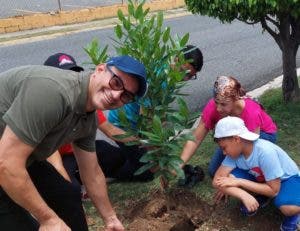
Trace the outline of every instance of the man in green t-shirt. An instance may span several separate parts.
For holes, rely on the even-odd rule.
[[[26,66],[12,69],[0,74],[0,213],[0,229],[13,231],[22,230],[27,231],[44,230],[51,231],[88,230],[86,222],[80,227],[72,227],[72,222],[64,213],[73,209],[73,214],[78,214],[76,208],[82,209],[82,205],[61,205],[54,202],[52,195],[66,187],[72,187],[68,181],[64,181],[60,175],[49,166],[39,165],[60,146],[65,143],[72,142],[74,152],[79,167],[81,178],[95,206],[103,218],[108,230],[120,231],[125,229],[118,219],[109,201],[104,175],[98,164],[95,149],[95,134],[97,127],[97,122],[95,118],[95,109],[104,110],[117,108],[145,94],[147,88],[145,67],[139,62],[128,56],[112,57],[107,63],[98,65],[93,73],[79,73],[46,66]],[[28,171],[36,164],[42,173],[36,172],[29,175]],[[83,213],[79,213],[78,219],[83,220]],[[60,63],[65,64],[70,61],[62,59]],[[72,197],[72,191],[66,197]],[[74,204],[80,203],[74,199]]]

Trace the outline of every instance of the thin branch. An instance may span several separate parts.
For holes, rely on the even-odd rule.
[[[260,22],[260,20],[254,21],[249,21],[245,20],[240,17],[237,17],[238,20],[243,22],[249,25],[253,25],[259,22]]]
[[[279,27],[280,26],[278,22],[270,17],[271,16],[266,15],[266,20],[267,20],[272,23],[277,27]]]
[[[299,46],[300,42],[300,22],[296,20],[295,20],[292,16],[290,20],[291,20],[292,33],[291,35],[293,39],[295,39],[296,42]]]
[[[282,44],[281,46],[280,38],[279,34],[278,34],[274,31],[268,26],[265,18],[263,16],[260,21],[263,28],[263,29],[267,30],[267,31],[274,39],[281,49],[282,49]]]

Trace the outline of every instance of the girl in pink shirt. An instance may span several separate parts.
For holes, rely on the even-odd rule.
[[[214,98],[208,101],[203,110],[201,119],[197,127],[194,132],[195,140],[193,141],[188,141],[185,145],[181,155],[182,160],[186,163],[190,159],[204,139],[210,130],[214,129],[217,122],[222,118],[228,116],[236,116],[243,119],[247,128],[251,131],[260,134],[260,138],[268,140],[274,143],[276,142],[276,136],[277,128],[271,117],[266,112],[260,104],[252,99],[246,96],[246,93],[239,82],[234,77],[221,76],[215,81],[214,88]],[[212,177],[221,164],[225,156],[222,151],[218,148],[212,158],[209,165],[209,173]]]

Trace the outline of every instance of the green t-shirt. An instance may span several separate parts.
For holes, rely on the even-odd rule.
[[[88,91],[89,77],[89,73],[78,73],[73,71],[63,70],[56,68],[44,66],[24,66],[9,70],[0,74],[0,138],[7,124],[17,136],[24,142],[35,148],[29,159],[29,163],[34,160],[43,160],[49,156],[63,144],[73,142],[82,149],[90,152],[95,151],[95,138],[97,126],[95,112],[88,113],[85,111]]]

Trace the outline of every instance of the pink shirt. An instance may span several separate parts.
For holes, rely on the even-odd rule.
[[[249,98],[245,98],[244,100],[245,102],[245,106],[240,117],[240,118],[244,120],[246,126],[249,130],[253,132],[254,131],[259,127],[261,131],[265,132],[266,133],[275,133],[277,130],[276,124],[272,121],[272,119],[258,103],[253,100]],[[216,124],[221,118],[220,114],[217,112],[216,105],[214,99],[211,99],[206,105],[202,113],[202,120],[204,123],[206,128],[210,130],[214,129],[214,128]]]

